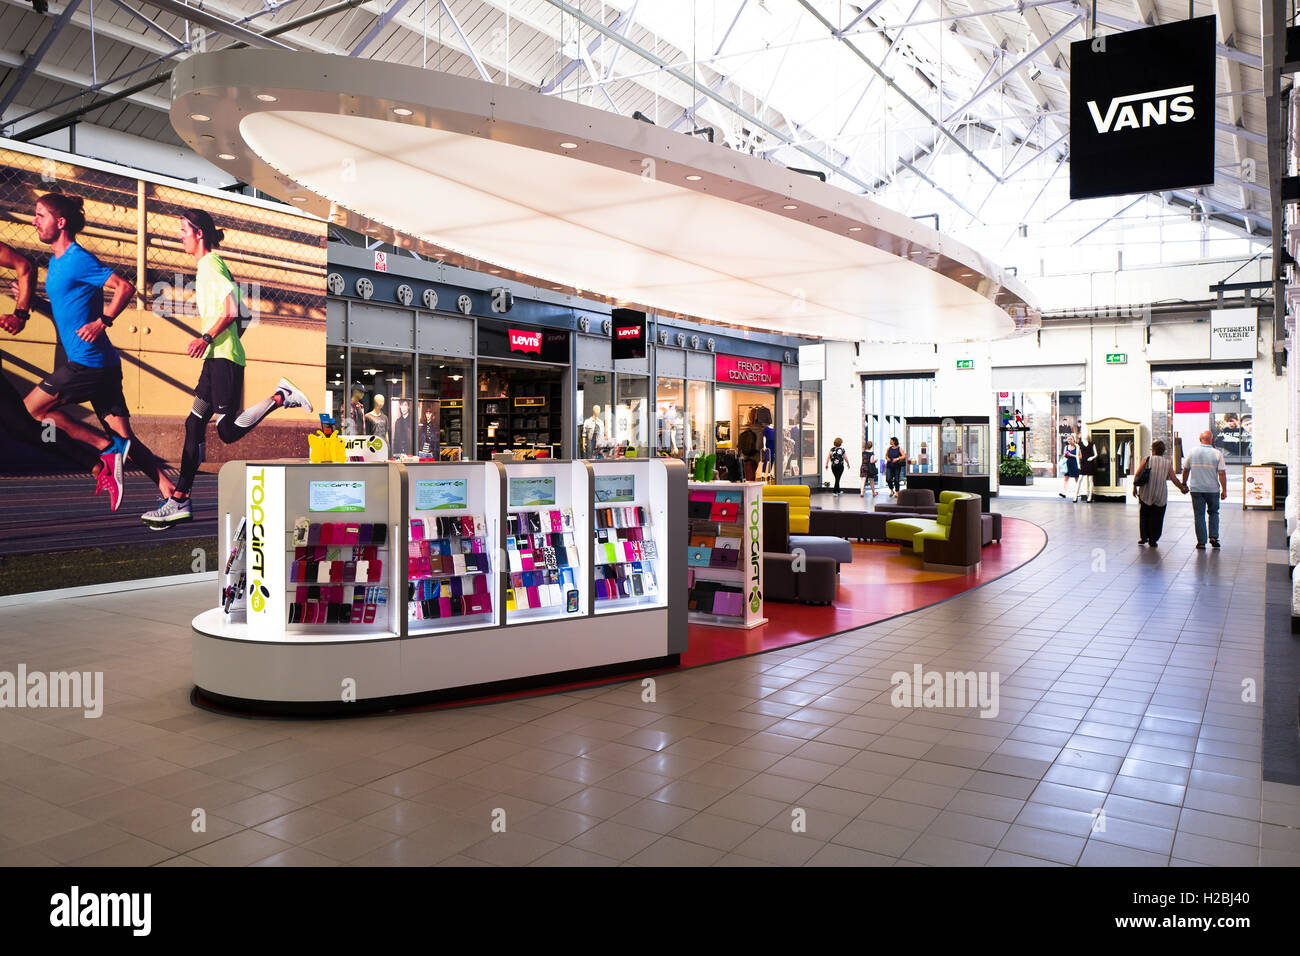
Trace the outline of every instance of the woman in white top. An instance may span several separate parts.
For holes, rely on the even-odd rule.
[[[1150,468],[1149,478],[1143,486],[1133,488],[1133,495],[1139,499],[1139,545],[1147,544],[1155,548],[1162,532],[1167,500],[1167,487],[1170,482],[1186,494],[1186,489],[1172,470],[1172,460],[1165,456],[1166,447],[1163,441],[1157,440],[1152,443],[1150,455],[1143,460],[1135,473],[1139,473],[1144,465]]]

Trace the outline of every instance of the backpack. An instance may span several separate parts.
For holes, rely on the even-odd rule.
[[[841,445],[840,447],[833,447],[830,453],[830,460],[833,466],[843,466],[846,456],[844,449]]]

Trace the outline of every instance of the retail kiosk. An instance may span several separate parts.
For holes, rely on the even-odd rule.
[[[905,473],[907,488],[932,490],[937,498],[941,491],[962,491],[981,495],[982,510],[988,511],[990,495],[990,424],[987,416],[948,416],[944,417],[912,417],[907,420],[905,452],[907,461]]]
[[[637,461],[432,462],[314,465],[292,462],[230,462],[220,470],[219,548],[229,557],[218,574],[223,603],[193,621],[194,680],[201,700],[229,708],[269,714],[355,714],[672,665],[686,649],[686,471],[681,461],[662,459]]]
[[[763,606],[762,482],[692,482],[689,486],[689,542],[686,550],[690,622],[731,628],[750,629],[767,623]]]

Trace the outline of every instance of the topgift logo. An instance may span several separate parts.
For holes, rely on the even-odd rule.
[[[542,342],[542,332],[530,332],[513,329],[508,329],[510,351],[533,352],[540,355]]]
[[[252,473],[249,488],[248,515],[250,526],[249,537],[251,562],[250,569],[250,586],[248,591],[251,611],[261,613],[264,609],[270,593],[263,579],[266,571],[265,548],[265,515],[263,506],[265,499],[265,469],[259,469]]]
[[[1112,98],[1109,102],[1105,115],[1100,112],[1096,101],[1088,101],[1087,105],[1098,133],[1103,134],[1128,129],[1146,128],[1154,124],[1162,126],[1169,122],[1184,123],[1194,118],[1195,114],[1193,100],[1194,86],[1188,85]]]

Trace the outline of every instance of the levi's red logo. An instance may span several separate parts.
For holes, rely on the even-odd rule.
[[[616,335],[619,340],[634,339],[639,338],[641,330],[639,326],[633,326],[631,327],[621,327],[616,330]]]
[[[529,332],[513,329],[508,329],[510,351],[533,352],[541,354],[542,332]]]

